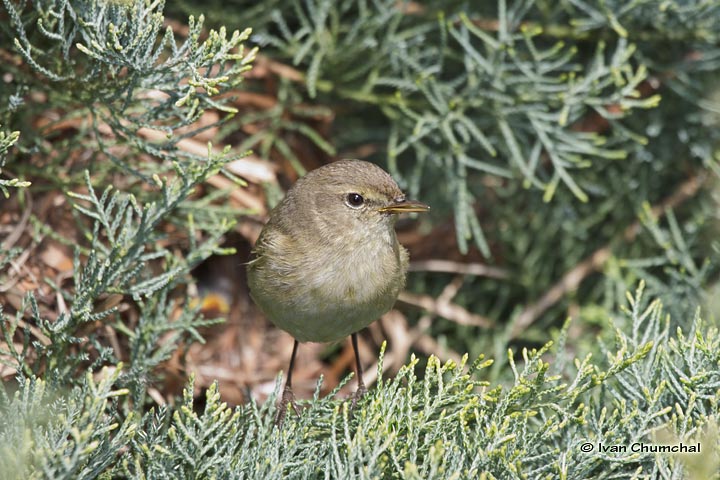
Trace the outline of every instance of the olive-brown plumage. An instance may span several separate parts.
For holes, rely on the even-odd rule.
[[[357,160],[341,160],[316,169],[297,181],[284,198],[272,211],[253,251],[253,258],[248,265],[248,281],[252,297],[269,319],[300,342],[322,342],[337,341],[351,334],[356,345],[354,334],[374,321],[391,308],[404,285],[408,262],[408,252],[399,244],[393,227],[398,213],[427,211],[428,206],[407,200],[391,176],[374,164]],[[292,403],[292,392],[282,402]]]

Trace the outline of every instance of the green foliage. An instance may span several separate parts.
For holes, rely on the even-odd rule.
[[[40,369],[49,368],[54,372],[53,380],[58,386],[72,384],[80,367],[89,368],[118,361],[117,354],[96,339],[103,333],[97,330],[87,338],[82,326],[105,320],[115,312],[114,308],[104,309],[96,304],[110,294],[130,295],[141,305],[137,326],[132,329],[118,321],[113,326],[130,340],[131,374],[125,378],[139,407],[144,403],[146,376],[159,364],[167,359],[184,338],[202,340],[196,328],[215,322],[203,320],[196,309],[186,305],[180,317],[171,322],[170,317],[175,304],[167,297],[173,289],[186,284],[189,271],[199,262],[213,254],[222,254],[228,251],[219,247],[222,236],[230,227],[226,218],[216,218],[202,242],[193,242],[193,251],[182,258],[159,246],[159,223],[177,212],[179,206],[196,186],[218,171],[227,160],[211,157],[207,162],[191,169],[185,169],[176,164],[177,178],[165,182],[156,177],[161,198],[143,206],[131,195],[111,191],[109,186],[98,198],[86,173],[88,194],[70,194],[77,200],[86,202],[89,206],[75,205],[77,210],[94,221],[92,228],[84,231],[90,244],[81,264],[81,248],[76,250],[74,270],[75,276],[75,289],[70,310],[62,313],[53,321],[42,318],[33,295],[27,296],[25,307],[19,310],[15,321],[0,325],[9,346],[7,350],[0,349],[0,354],[8,354],[16,360],[8,365],[26,373],[38,374]],[[29,308],[34,323],[47,340],[34,346],[38,359],[27,363],[27,342],[22,352],[15,354],[11,343],[20,318]],[[147,266],[148,262],[158,262],[163,266],[161,273],[153,273]],[[191,228],[189,234],[195,238],[199,232]]]
[[[339,150],[363,139],[345,132],[369,132],[379,116],[366,114],[372,109],[382,114],[388,127],[383,139],[388,146],[382,155],[395,174],[400,174],[413,196],[423,191],[437,205],[454,207],[459,246],[465,251],[471,236],[486,257],[491,255],[476,210],[488,200],[488,189],[476,178],[489,175],[501,182],[511,179],[530,191],[516,192],[508,212],[537,197],[536,188],[547,203],[554,200],[559,188],[569,190],[576,199],[607,211],[613,192],[628,186],[618,184],[618,178],[599,176],[621,160],[626,173],[657,132],[635,123],[635,110],[658,109],[662,116],[678,110],[662,108],[660,93],[648,94],[648,85],[671,70],[669,97],[679,93],[688,106],[714,106],[702,93],[709,79],[693,72],[715,70],[718,10],[704,2],[622,2],[618,5],[565,2],[501,1],[494,3],[426,2],[414,5],[391,1],[338,3],[320,0],[307,2],[298,0],[285,4],[267,5],[272,14],[260,15],[253,9],[222,12],[242,23],[254,23],[258,43],[275,57],[284,58],[300,69],[308,96],[323,106],[353,100],[355,107],[346,111],[334,136]],[[677,38],[702,51],[697,62],[688,62]],[[447,181],[446,191],[434,196],[428,187],[439,175]],[[590,118],[607,125],[602,131],[589,130],[582,125]],[[665,117],[654,128],[670,128],[677,123]],[[690,146],[702,139],[693,137],[680,141]],[[669,40],[677,43],[673,50],[662,48]],[[666,155],[657,162],[674,160]]]
[[[372,159],[386,165],[410,195],[431,204],[434,220],[451,218],[459,251],[477,254],[508,272],[507,280],[467,279],[460,294],[470,310],[500,320],[519,316],[518,304],[537,300],[565,274],[600,248],[611,247],[611,271],[590,279],[582,285],[581,303],[606,308],[644,276],[636,269],[645,260],[665,258],[666,250],[645,230],[636,243],[623,236],[648,205],[659,206],[692,179],[704,182],[718,170],[718,44],[720,9],[708,1],[649,1],[614,2],[501,0],[494,2],[303,1],[267,2],[262,9],[247,1],[230,10],[211,0],[200,4],[187,0],[173,6],[187,12],[207,11],[211,23],[253,24],[254,39],[266,56],[296,68],[292,75],[282,75],[277,94],[293,101],[261,112],[298,130],[300,125],[312,125],[311,117],[292,114],[301,106],[338,112],[326,136],[341,157],[370,150]],[[706,258],[717,258],[710,247],[717,211],[705,187],[686,200],[688,207],[675,210],[675,232],[681,232],[688,247],[685,260],[697,264],[706,282],[717,278],[717,261],[702,267]],[[696,304],[681,299],[702,297],[700,282],[692,282],[687,291],[660,291],[677,319],[690,318]],[[569,302],[558,302],[526,335],[540,345],[547,329],[561,323]],[[259,141],[263,149],[297,165],[296,152],[266,139],[273,126],[244,137],[247,147]],[[436,279],[414,277],[409,285],[438,295],[445,285]],[[670,286],[672,272],[656,264],[647,283]],[[478,340],[455,347],[457,351],[481,352],[495,347],[496,342]],[[245,125],[261,114],[241,112],[223,131],[237,135],[231,124]],[[445,323],[435,334],[452,328]],[[457,330],[450,337],[467,337]]]
[[[584,1],[413,2],[304,0],[216,6],[213,0],[201,4],[216,24],[253,26],[254,31],[204,30],[204,16],[189,17],[187,29],[164,27],[163,1],[3,1],[0,41],[5,69],[0,88],[0,146],[0,167],[11,166],[12,180],[0,179],[0,189],[7,198],[11,187],[34,185],[10,200],[24,206],[46,191],[58,190],[78,237],[66,237],[30,214],[25,248],[0,248],[0,267],[4,270],[48,238],[73,249],[72,277],[37,279],[56,297],[57,312],[41,308],[40,292],[0,304],[0,362],[16,372],[15,380],[0,385],[0,477],[5,478],[606,478],[718,478],[720,346],[712,299],[718,276],[717,206],[710,187],[677,200],[673,192],[691,178],[706,184],[718,171],[717,63],[720,9],[708,2]],[[191,270],[210,256],[230,252],[221,245],[237,214],[222,204],[226,191],[197,196],[201,186],[216,174],[226,174],[225,165],[253,147],[265,158],[281,157],[303,172],[302,142],[314,154],[332,156],[370,145],[375,160],[384,161],[410,194],[431,203],[437,219],[451,214],[459,251],[478,253],[510,273],[504,279],[468,278],[454,300],[468,311],[491,315],[498,326],[493,332],[436,321],[435,336],[466,354],[460,363],[415,357],[392,379],[382,378],[354,412],[333,393],[320,399],[320,386],[300,417],[289,416],[284,429],[273,428],[274,400],[229,408],[214,385],[199,402],[191,382],[179,404],[150,409],[148,389],[162,381],[161,365],[187,343],[203,341],[199,329],[210,324],[190,302]],[[259,43],[265,53],[293,70],[272,84],[275,101],[266,110],[238,109],[231,96],[257,53],[242,47],[247,40]],[[592,278],[520,333],[519,344],[508,345],[519,312],[595,251],[610,251]],[[601,451],[599,447],[701,443],[703,456]],[[213,143],[235,146],[201,155],[180,148],[182,141],[217,128]],[[435,296],[443,290],[445,276],[413,275],[409,286]],[[548,344],[548,335],[571,304],[577,314]],[[132,302],[133,316],[117,310],[117,296]],[[332,130],[321,132],[312,123],[332,121]],[[209,110],[218,115],[208,123],[199,122]],[[489,362],[482,353],[508,360]]]
[[[17,141],[21,133],[17,131],[11,132],[0,130],[0,173],[2,173],[2,168],[5,164],[7,152]],[[30,185],[30,182],[22,181],[15,178],[9,180],[1,179],[0,177],[0,190],[7,199],[9,195],[8,187],[26,187]]]
[[[415,358],[392,379],[382,378],[353,412],[348,402],[329,396],[308,401],[301,416],[290,415],[283,429],[273,428],[274,401],[231,409],[222,401],[215,385],[207,391],[202,412],[194,406],[192,385],[185,391],[183,403],[174,410],[166,408],[148,412],[141,421],[131,414],[122,423],[115,419],[117,404],[127,401],[127,390],[114,390],[109,386],[127,374],[120,364],[113,374],[103,373],[97,384],[89,374],[81,386],[64,395],[48,391],[41,380],[23,380],[16,393],[0,395],[2,445],[20,445],[20,456],[4,448],[1,472],[21,473],[16,478],[66,478],[90,478],[103,471],[113,476],[140,478],[341,478],[352,476],[367,478],[604,478],[709,478],[700,474],[710,471],[715,479],[720,462],[718,437],[707,434],[717,423],[720,337],[716,328],[707,329],[697,315],[689,331],[672,333],[659,301],[647,301],[641,284],[634,296],[629,294],[624,316],[631,326],[629,335],[618,329],[614,344],[606,347],[605,357],[592,362],[590,355],[571,364],[563,362],[567,325],[554,348],[551,343],[539,350],[523,351],[523,367],[515,365],[511,351],[508,364],[515,378],[508,386],[480,381],[491,362],[480,358],[468,366],[465,356],[460,364],[431,357],[421,376]],[[677,456],[650,452],[650,446],[682,444],[702,446],[700,455]],[[627,452],[602,452],[599,447],[626,446]],[[649,451],[631,451],[632,445],[645,445]],[[40,414],[50,405],[55,416]],[[715,470],[703,469],[700,456]],[[73,430],[67,425],[65,418],[75,418]],[[582,450],[583,443],[594,446],[590,452]]]
[[[162,29],[163,2],[18,2],[3,2],[10,21],[3,23],[0,36],[10,36],[21,61],[9,64],[7,79],[0,87],[5,102],[0,107],[1,115],[24,133],[9,159],[17,170],[63,190],[74,208],[75,227],[80,233],[79,243],[62,237],[36,221],[32,223],[36,241],[45,234],[74,249],[72,289],[48,282],[69,307],[49,316],[39,309],[35,296],[28,294],[12,319],[0,325],[6,346],[0,349],[1,361],[29,378],[46,375],[53,388],[70,388],[83,382],[82,370],[118,365],[124,354],[105,340],[109,328],[128,346],[128,370],[119,382],[130,390],[133,403],[124,405],[126,411],[145,408],[147,387],[156,369],[185,341],[202,341],[197,328],[216,322],[203,319],[197,308],[180,302],[177,294],[188,289],[190,270],[212,255],[222,255],[232,251],[221,247],[223,235],[235,225],[228,211],[194,197],[197,188],[239,156],[228,148],[216,153],[209,144],[205,157],[178,149],[178,142],[218,123],[199,128],[196,121],[208,108],[231,114],[227,99],[215,100],[215,96],[237,86],[256,52],[242,50],[250,30],[227,34],[224,28],[203,33],[202,20],[190,19],[186,41],[178,42],[171,28]],[[112,298],[128,296],[138,305],[138,315],[132,325],[119,315]],[[186,240],[184,253],[163,246],[168,223]],[[29,123],[40,108],[54,111],[58,120],[36,129]],[[21,348],[12,342],[21,332],[24,318],[34,326],[34,342],[26,332]],[[3,266],[20,256],[20,248],[0,252]],[[49,168],[21,159],[47,153]],[[2,137],[2,160],[18,134]],[[164,140],[142,134],[150,129],[163,132]],[[61,125],[64,121],[74,125],[68,132]],[[120,183],[114,180],[119,171],[125,176]],[[33,96],[46,102],[26,103]],[[73,169],[64,168],[70,158]]]
[[[216,109],[231,116],[234,111],[226,99],[214,100],[218,95],[237,85],[255,57],[256,49],[244,51],[243,44],[250,34],[250,30],[228,34],[224,27],[201,36],[204,18],[190,18],[186,40],[180,43],[169,26],[162,31],[164,2],[75,2],[71,1],[20,3],[4,0],[4,4],[11,21],[3,25],[0,34],[3,44],[12,43],[26,64],[9,64],[13,82],[0,85],[3,96],[10,101],[0,107],[0,118],[13,121],[23,131],[30,129],[27,123],[45,104],[27,104],[25,98],[29,93],[46,97],[54,107],[66,113],[63,119],[76,121],[82,143],[59,141],[60,146],[65,145],[63,161],[79,148],[95,147],[100,159],[108,159],[131,175],[150,181],[153,174],[158,173],[157,162],[144,163],[141,152],[166,160],[165,170],[175,162],[192,163],[205,160],[203,156],[178,149],[177,143],[215,125],[195,126],[178,135],[174,134],[177,129],[195,123],[206,109]],[[56,135],[57,124],[51,122],[36,135],[24,135],[20,149],[39,148],[46,152],[49,146],[39,140]],[[138,134],[143,127],[160,133],[158,140]]]
[[[128,394],[127,390],[113,387],[122,371],[122,365],[113,371],[101,370],[99,380],[95,380],[90,372],[85,375],[80,385],[64,392],[47,387],[47,383],[40,379],[20,377],[17,391],[11,394],[4,386],[0,386],[0,409],[2,416],[0,423],[0,437],[2,444],[0,451],[0,474],[6,479],[35,478],[74,479],[96,479],[115,464],[135,432],[136,422],[131,414],[121,421],[113,413],[113,399]]]

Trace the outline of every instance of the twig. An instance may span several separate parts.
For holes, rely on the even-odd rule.
[[[32,211],[33,203],[32,197],[27,190],[21,190],[25,196],[26,202],[26,206],[20,219],[11,233],[6,237],[1,246],[2,250],[9,250],[18,240],[24,232]]]
[[[440,259],[431,259],[410,262],[409,271],[426,271],[431,272],[454,273],[465,275],[482,276],[499,279],[505,279],[509,277],[509,271],[479,263],[464,263]]]
[[[35,338],[44,346],[48,346],[52,344],[52,342],[49,337],[48,337],[37,327],[28,323],[20,318],[17,322],[18,326],[24,329],[28,329]]]
[[[442,346],[430,335],[425,334],[418,336],[417,340],[413,343],[419,350],[428,354],[434,355],[444,360],[447,359],[452,359],[455,363],[459,364],[461,363],[462,355],[446,346]],[[442,352],[442,358],[440,352]]]
[[[612,248],[609,244],[600,248],[568,272],[555,284],[536,302],[526,307],[515,320],[510,333],[510,338],[516,338],[542,314],[561,299],[567,292],[576,290],[580,283],[590,274],[600,269],[612,255]],[[697,175],[687,180],[671,195],[655,206],[651,208],[651,214],[657,218],[664,216],[667,210],[675,207],[696,194],[705,180],[704,176]],[[641,228],[641,223],[636,221],[626,228],[623,234],[623,239],[627,242],[634,240]]]
[[[6,251],[15,245],[25,231],[29,219],[32,212],[33,202],[32,194],[25,190],[21,190],[25,196],[27,203],[20,220],[16,225],[13,230],[4,241],[0,247]],[[26,248],[16,260],[9,262],[16,274],[10,275],[6,282],[0,285],[0,292],[5,292],[9,290],[19,282],[21,278],[19,275],[25,263],[31,254],[33,248]]]
[[[441,316],[461,325],[476,326],[485,328],[489,328],[493,326],[494,320],[470,312],[463,307],[440,298],[435,299],[428,295],[420,295],[407,292],[400,292],[398,300],[407,304],[422,308],[435,315]]]
[[[382,374],[392,370],[397,371],[407,360],[410,350],[413,345],[424,333],[431,326],[431,315],[423,315],[417,325],[410,329],[406,318],[400,311],[393,309],[385,314],[380,320],[382,324],[382,330],[385,331],[389,347],[384,354]],[[378,375],[378,362],[376,359],[365,371],[364,378],[366,385],[371,385],[376,382]]]
[[[254,155],[249,155],[231,162],[226,166],[233,174],[246,178],[254,183],[269,182],[276,182],[276,176],[270,165],[270,163]],[[254,210],[260,214],[266,214],[265,204],[260,199],[243,189],[237,187],[228,179],[219,173],[207,179],[207,183],[217,188],[226,188],[231,189],[230,197],[241,205]],[[207,144],[188,138],[184,138],[176,143],[177,148],[183,151],[200,156],[207,155],[208,151]],[[159,143],[166,139],[165,132],[144,127],[139,129],[136,134],[148,140]],[[106,124],[100,124],[98,130],[102,133],[110,136],[114,135],[111,127]],[[217,153],[221,151],[218,147],[213,147],[213,151]]]

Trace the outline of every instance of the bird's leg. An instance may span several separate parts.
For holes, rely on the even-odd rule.
[[[356,365],[356,373],[357,377],[358,385],[357,389],[353,395],[352,399],[352,403],[351,407],[354,408],[359,400],[367,391],[363,379],[362,373],[362,368],[360,360],[357,337],[357,333],[353,333],[351,336],[352,345],[354,350]]]
[[[285,416],[287,412],[288,405],[292,406],[297,415],[300,415],[300,411],[295,402],[295,397],[292,388],[292,375],[296,353],[298,348],[299,342],[295,339],[288,370],[287,378],[283,392],[278,405],[275,421],[275,425],[281,427],[284,421]]]

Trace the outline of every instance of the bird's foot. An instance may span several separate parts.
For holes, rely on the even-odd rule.
[[[291,406],[295,412],[299,417],[300,411],[296,403],[294,394],[291,387],[286,386],[283,391],[283,393],[278,404],[275,420],[275,425],[280,428],[283,424],[289,406]]]
[[[351,406],[351,410],[354,410],[359,400],[367,393],[367,389],[364,384],[360,384],[357,389],[352,396]]]

